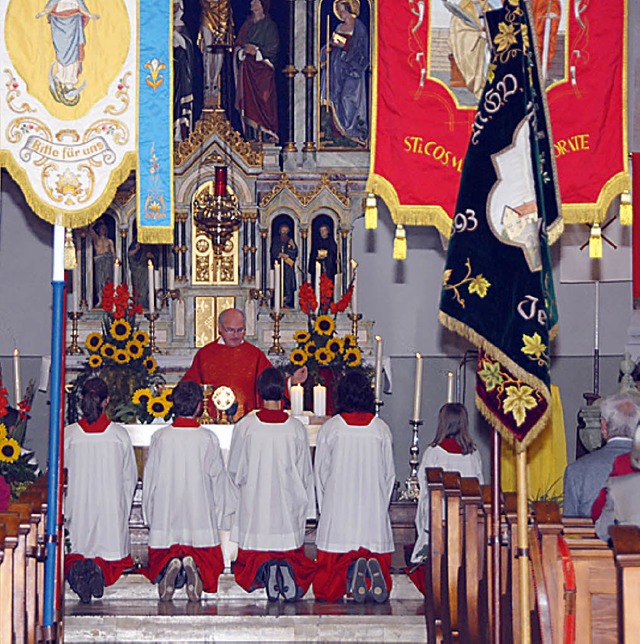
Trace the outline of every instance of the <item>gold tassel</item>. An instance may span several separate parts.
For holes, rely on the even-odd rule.
[[[602,258],[602,234],[600,224],[597,222],[595,222],[592,227],[590,235],[589,244],[589,257],[593,259],[598,259]]]
[[[619,212],[620,220],[620,224],[624,226],[628,226],[632,225],[633,221],[633,209],[631,200],[631,196],[629,191],[625,191],[621,194],[620,201],[620,207]]]
[[[395,234],[393,250],[393,258],[396,260],[405,260],[407,255],[407,250],[406,231],[402,225],[397,225]]]
[[[378,218],[377,201],[376,197],[373,193],[369,193],[366,199],[365,210],[365,229],[376,229],[378,225]]]
[[[73,270],[77,265],[76,250],[73,239],[73,233],[71,229],[67,228],[65,232],[64,253],[64,266],[65,270]]]

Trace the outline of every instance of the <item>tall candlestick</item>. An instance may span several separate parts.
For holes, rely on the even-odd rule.
[[[155,288],[154,284],[155,280],[155,274],[153,262],[150,258],[148,261],[148,290],[149,308],[149,312],[153,314],[155,311]]]
[[[358,263],[352,259],[351,262],[351,276],[353,289],[352,293],[351,304],[351,310],[354,315],[357,314],[357,269]]]
[[[376,344],[375,371],[375,400],[381,401],[382,389],[382,364],[383,342],[382,338],[376,334],[375,338]]]
[[[314,287],[316,299],[319,306],[320,302],[320,284],[321,266],[320,262],[316,261],[315,264],[315,283]]]
[[[313,412],[315,416],[326,416],[326,388],[322,385],[318,384],[313,387]]]
[[[422,381],[422,355],[416,352],[415,377],[414,398],[413,413],[412,420],[417,422],[421,420],[421,403]]]
[[[119,258],[114,259],[114,288],[116,288],[120,285],[121,281],[121,263]]]
[[[447,375],[447,403],[451,403],[455,402],[455,390],[454,373],[448,370]]]
[[[76,314],[79,310],[79,301],[78,296],[80,288],[80,284],[78,270],[76,266],[72,272],[72,287],[73,291],[72,296],[72,311]]]
[[[594,349],[599,350],[599,320],[600,298],[600,283],[597,279],[595,282],[595,308],[594,339]]]
[[[302,415],[304,407],[303,399],[304,397],[304,390],[301,384],[296,384],[291,386],[291,411],[292,415]]]
[[[275,283],[274,304],[274,313],[280,313],[281,286],[280,272],[280,264],[277,260],[274,265],[274,279]]]
[[[18,348],[16,346],[13,353],[14,379],[14,388],[15,396],[14,403],[17,407],[17,405],[21,400],[21,381],[20,360],[20,356]]]

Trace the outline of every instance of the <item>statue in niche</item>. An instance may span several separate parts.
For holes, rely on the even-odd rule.
[[[369,113],[367,79],[367,72],[370,66],[369,29],[360,18],[360,0],[333,0],[333,12],[340,22],[333,30],[327,29],[325,36],[326,42],[322,47],[320,53],[320,131],[319,142],[321,148],[363,148],[367,146],[369,138]]]
[[[174,14],[173,19],[173,49],[174,83],[173,108],[174,122],[174,141],[181,142],[188,137],[193,128],[194,106],[193,76],[194,62],[194,46],[183,19],[184,13],[184,0],[174,0],[173,5]]]
[[[272,227],[272,240],[270,249],[271,267],[273,268],[276,261],[280,261],[282,280],[282,294],[283,306],[290,309],[294,308],[294,299],[297,286],[296,275],[296,261],[298,257],[298,248],[296,243],[292,237],[292,223],[291,218],[285,215],[277,218]]]
[[[333,233],[333,222],[329,217],[323,216],[316,217],[312,225],[312,231],[311,250],[309,258],[308,271],[311,278],[311,284],[315,284],[316,276],[316,270],[319,266],[321,274],[325,274],[334,282],[337,271],[338,248]]]
[[[102,295],[102,290],[107,282],[113,282],[114,278],[114,265],[116,255],[114,241],[109,237],[107,221],[103,218],[100,218],[89,227],[90,234],[93,245],[93,266],[94,288],[94,298],[96,305],[99,305]]]
[[[128,248],[128,252],[129,268],[131,276],[131,283],[134,295],[136,299],[144,309],[149,308],[149,300],[148,261],[152,260],[154,267],[158,267],[158,249],[157,245],[145,244],[140,244],[137,239],[137,232],[134,227],[134,232],[133,239]]]

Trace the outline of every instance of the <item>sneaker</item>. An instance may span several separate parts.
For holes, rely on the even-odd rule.
[[[280,592],[279,571],[279,567],[277,563],[270,563],[266,570],[266,590],[268,599],[270,602],[274,602],[278,601]]]
[[[298,591],[291,565],[285,561],[281,561],[278,566],[278,581],[280,593],[286,602],[295,602],[298,598]]]
[[[171,601],[175,590],[175,585],[176,579],[181,569],[182,565],[181,561],[177,558],[173,558],[169,562],[163,575],[158,583],[158,590],[160,601]]]
[[[364,558],[360,558],[356,560],[353,572],[353,577],[351,591],[353,597],[356,603],[364,603],[367,593],[366,576],[367,578],[367,560]]]
[[[379,563],[374,557],[368,560],[367,564],[369,575],[371,582],[371,587],[367,594],[368,597],[378,603],[382,603],[386,602],[389,596],[389,592],[387,588],[386,582]]]
[[[95,561],[91,559],[86,562],[87,577],[90,590],[92,595],[96,598],[102,598],[104,591],[104,576],[101,569]]]
[[[197,566],[194,560],[191,556],[188,556],[183,559],[182,563],[184,567],[187,578],[187,583],[186,588],[189,601],[194,602],[199,602],[200,600],[203,589],[202,581],[199,574]]]

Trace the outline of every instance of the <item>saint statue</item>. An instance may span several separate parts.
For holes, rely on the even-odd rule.
[[[174,76],[173,112],[174,120],[174,141],[179,142],[185,140],[193,129],[194,96],[193,89],[194,50],[193,43],[183,19],[184,13],[184,0],[174,0],[173,5],[174,14],[173,21],[173,54]]]
[[[312,239],[311,251],[309,259],[308,271],[311,277],[311,283],[315,285],[316,273],[316,268],[319,264],[321,274],[326,274],[333,282],[337,271],[337,245],[335,240],[331,234],[330,226],[323,222],[318,228]]]
[[[89,228],[93,246],[93,264],[95,295],[98,304],[100,301],[103,288],[108,281],[113,282],[114,278],[114,264],[116,255],[114,243],[112,239],[108,237],[108,229],[104,220],[100,219]]]
[[[277,260],[281,263],[283,280],[283,287],[282,291],[283,303],[285,308],[294,308],[294,297],[297,286],[295,273],[298,254],[298,248],[295,242],[290,236],[291,227],[288,224],[284,223],[279,226],[279,236],[273,238],[270,251],[272,267]]]

